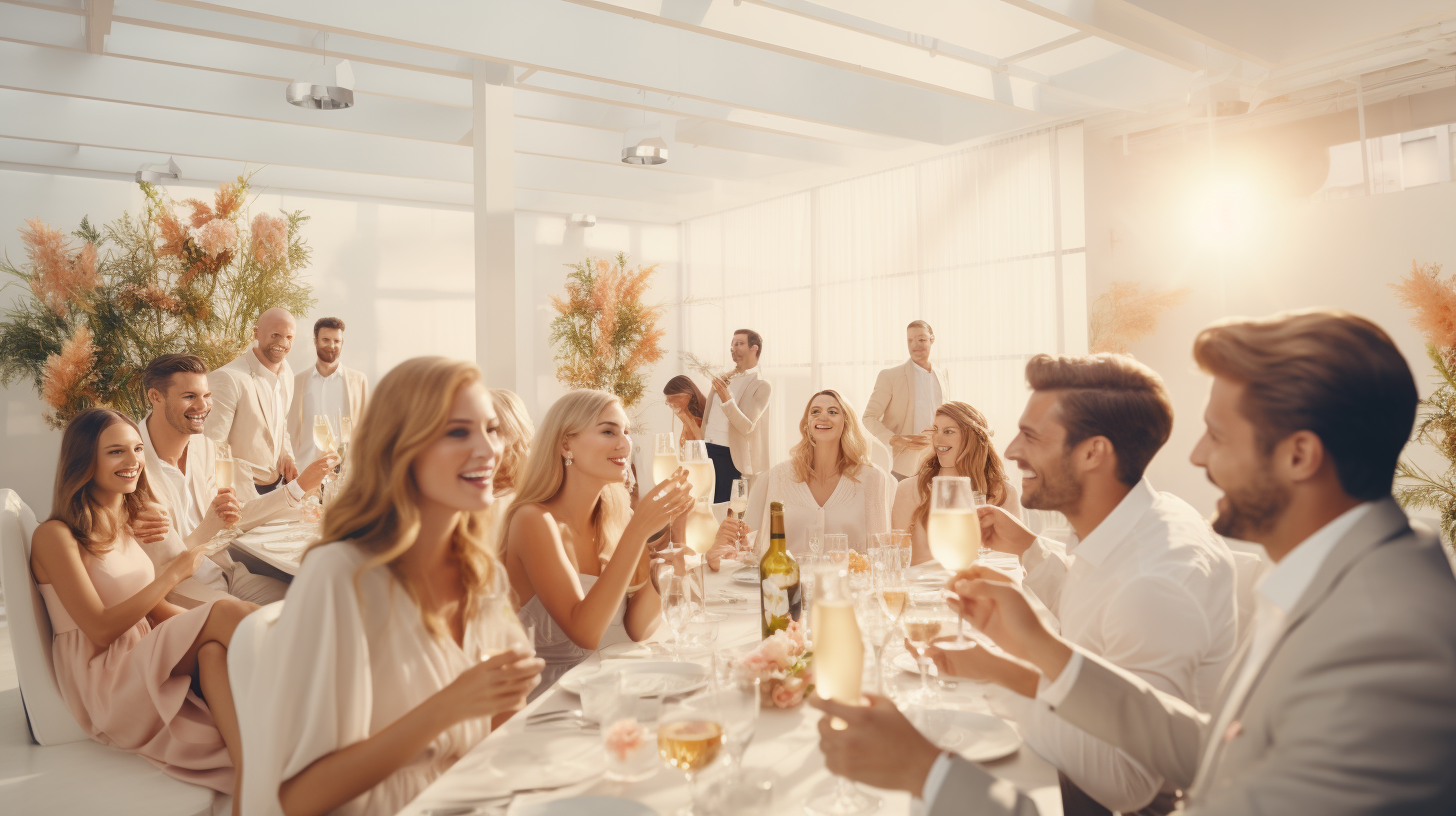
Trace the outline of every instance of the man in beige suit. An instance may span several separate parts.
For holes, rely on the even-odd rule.
[[[184,549],[203,545],[225,526],[234,525],[243,532],[272,519],[297,515],[304,491],[319,484],[331,463],[327,458],[311,465],[294,481],[266,496],[259,496],[245,479],[232,488],[218,488],[216,481],[216,444],[202,433],[212,403],[205,363],[195,355],[167,354],[152,360],[143,373],[143,388],[152,410],[139,425],[150,483],[175,535],[158,542],[143,542],[142,547],[159,566]],[[287,585],[275,578],[254,574],[223,551],[205,559],[193,575],[179,584],[167,597],[187,609],[227,595],[262,605],[283,598]]]
[[[936,407],[950,399],[948,379],[944,369],[932,367],[929,357],[935,340],[933,331],[927,321],[917,320],[907,325],[907,342],[910,358],[906,363],[881,371],[864,412],[864,424],[871,434],[890,449],[893,458],[892,475],[902,480],[916,473],[929,448],[929,438],[924,432],[933,424]]]
[[[770,383],[759,374],[759,363],[763,340],[757,332],[747,329],[735,331],[730,344],[730,355],[736,367],[727,378],[715,377],[703,416],[702,427],[709,454],[715,466],[715,503],[728,502],[734,479],[745,478],[752,484],[753,478],[771,467],[768,442]]]
[[[1256,814],[1456,814],[1456,580],[1434,533],[1412,529],[1390,493],[1394,468],[1411,430],[1418,399],[1411,371],[1385,332],[1362,318],[1336,311],[1315,311],[1218,324],[1200,334],[1193,353],[1214,380],[1205,414],[1207,429],[1192,458],[1225,493],[1218,501],[1217,532],[1262,544],[1276,565],[1259,586],[1254,623],[1210,713],[1204,713],[1063,640],[1046,629],[1017,586],[996,571],[977,566],[951,580],[963,615],[1005,650],[1041,672],[1036,695],[1066,721],[1119,747],[1186,794],[1180,812],[1205,816]],[[1031,801],[984,771],[928,745],[885,700],[877,698],[865,709],[824,705],[850,723],[845,732],[820,727],[829,769],[869,782],[922,795],[931,815],[1036,813]],[[896,760],[876,764],[851,755],[869,743]]]
[[[368,382],[363,373],[342,365],[341,360],[345,326],[344,321],[335,317],[324,317],[315,322],[313,331],[317,361],[315,365],[297,375],[294,381],[293,394],[288,420],[288,431],[299,461],[309,461],[321,455],[313,440],[314,417],[321,415],[328,417],[336,443],[340,442],[341,418],[348,417],[355,426],[361,418],[368,398]]]
[[[213,393],[213,407],[205,426],[206,435],[216,443],[227,443],[240,470],[250,477],[258,493],[267,494],[298,475],[291,442],[288,436],[286,417],[292,398],[294,376],[286,358],[291,348],[297,324],[286,308],[271,308],[261,315],[254,330],[255,343],[239,357],[210,374],[209,380]]]

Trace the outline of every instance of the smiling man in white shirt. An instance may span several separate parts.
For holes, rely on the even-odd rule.
[[[736,368],[728,377],[714,377],[703,417],[703,437],[715,471],[714,503],[728,502],[733,481],[740,478],[748,480],[750,489],[757,475],[768,470],[771,464],[768,447],[769,401],[773,387],[760,373],[759,365],[763,344],[762,337],[752,329],[738,329],[730,341],[730,355]]]
[[[296,478],[298,473],[286,421],[293,390],[293,373],[286,358],[291,349],[297,322],[285,308],[275,307],[262,312],[254,329],[255,343],[240,356],[209,374],[209,383],[213,393],[213,407],[204,432],[215,442],[228,444],[240,470],[251,478],[258,493],[265,494]]]
[[[1237,645],[1236,575],[1232,554],[1195,509],[1174,495],[1157,492],[1143,474],[1148,464],[1169,437],[1174,417],[1166,390],[1157,373],[1127,356],[1052,357],[1040,354],[1026,364],[1027,379],[1033,390],[1005,456],[1021,468],[1024,507],[1064,513],[1077,535],[1069,546],[1036,536],[1017,519],[996,506],[982,509],[984,545],[1019,557],[1027,572],[1024,584],[1058,617],[1064,638],[1203,710],[1210,707]],[[1081,816],[1112,812],[1158,814],[1170,811],[1176,796],[1163,779],[1118,749],[1070,725],[1035,700],[1037,671],[983,649],[939,651],[936,662],[949,673],[996,682],[1012,692],[994,698],[1017,720],[1029,745],[1062,772],[1064,811]]]
[[[1456,578],[1435,534],[1411,526],[1390,493],[1393,473],[1412,428],[1419,397],[1409,367],[1387,334],[1368,320],[1337,310],[1315,310],[1220,323],[1201,332],[1193,350],[1200,367],[1213,376],[1203,435],[1191,458],[1222,491],[1214,529],[1262,545],[1276,566],[1263,582],[1253,631],[1207,714],[1047,630],[1021,590],[997,572],[976,566],[952,580],[961,614],[1003,648],[1041,673],[1036,696],[1065,720],[1118,747],[1186,793],[1178,808],[1189,816],[1439,814],[1456,810]],[[862,780],[922,795],[931,814],[1035,814],[1032,801],[983,770],[928,745],[892,706],[876,698],[868,709],[821,705],[849,723],[823,740],[830,769]],[[853,751],[871,743],[897,758],[873,767],[852,760]]]
[[[288,431],[300,461],[312,461],[323,453],[316,448],[313,436],[314,416],[327,416],[337,445],[341,440],[341,418],[348,417],[357,426],[368,400],[368,382],[363,373],[343,365],[341,360],[345,327],[344,321],[336,317],[324,317],[315,322],[313,332],[317,361],[315,365],[298,374],[294,381],[292,403],[289,410]]]

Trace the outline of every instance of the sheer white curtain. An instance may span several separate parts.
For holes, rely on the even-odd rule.
[[[948,369],[952,398],[974,404],[989,416],[1000,450],[1010,440],[1025,399],[1024,362],[1036,352],[1085,352],[1085,304],[1080,125],[1045,130],[683,223],[683,347],[705,361],[727,365],[727,345],[734,329],[752,328],[764,336],[763,372],[773,383],[771,447],[778,462],[798,438],[797,426],[810,393],[833,387],[862,411],[879,370],[906,361],[905,326],[914,319],[928,320],[937,334],[932,360]]]

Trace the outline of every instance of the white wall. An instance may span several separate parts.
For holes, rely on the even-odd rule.
[[[1148,471],[1156,487],[1179,494],[1203,512],[1211,512],[1218,492],[1187,459],[1200,434],[1209,379],[1197,371],[1191,356],[1192,341],[1201,328],[1223,315],[1263,315],[1287,309],[1321,306],[1342,307],[1375,321],[1393,337],[1406,357],[1425,396],[1434,388],[1422,338],[1408,323],[1409,313],[1399,305],[1389,285],[1410,271],[1412,260],[1442,263],[1456,272],[1456,231],[1450,228],[1456,209],[1456,185],[1446,182],[1395,193],[1319,202],[1308,196],[1323,182],[1322,147],[1310,144],[1290,156],[1287,141],[1267,149],[1257,136],[1237,148],[1222,146],[1218,173],[1210,173],[1209,146],[1199,138],[1190,145],[1122,156],[1120,143],[1087,140],[1088,305],[1115,280],[1138,281],[1152,288],[1191,287],[1192,297],[1163,316],[1154,335],[1134,345],[1130,351],[1165,377],[1175,404],[1175,423],[1171,439]],[[1444,467],[1434,451],[1407,449],[1421,462]]]
[[[474,360],[474,307],[473,218],[469,209],[362,198],[263,192],[250,199],[251,212],[302,209],[312,217],[303,232],[314,253],[306,276],[318,302],[312,315],[298,316],[300,333],[289,360],[296,372],[314,363],[310,329],[317,316],[338,316],[347,322],[344,362],[375,381],[394,364],[414,356],[432,353]],[[533,322],[532,386],[522,394],[537,421],[562,390],[556,382],[546,336],[550,315],[547,295],[560,293],[566,265],[591,253],[601,257],[625,250],[636,261],[663,263],[650,298],[676,298],[677,227],[606,221],[588,231],[565,227],[564,217],[520,212],[517,219],[517,264],[529,270],[537,285],[530,299],[535,309],[516,317]],[[34,216],[67,233],[86,215],[97,225],[142,208],[143,198],[135,184],[118,180],[0,170],[0,248],[17,264],[25,260],[17,228]],[[60,433],[46,428],[41,419],[42,404],[27,381],[0,391],[0,424],[4,431],[0,460],[0,487],[14,487],[42,519],[48,514]],[[672,350],[653,375],[644,421],[665,429],[669,417],[660,400],[661,385],[677,370],[676,353]],[[212,188],[176,185],[168,187],[174,199],[211,198]],[[5,305],[27,290],[14,285],[0,296]],[[669,345],[675,347],[675,310],[668,310]]]

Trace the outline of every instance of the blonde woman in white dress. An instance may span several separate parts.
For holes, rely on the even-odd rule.
[[[561,398],[549,410],[537,434],[501,526],[500,550],[522,622],[534,625],[536,654],[547,662],[538,694],[597,648],[628,640],[639,641],[651,634],[660,618],[661,599],[651,580],[646,539],[692,506],[684,470],[642,495],[633,512],[624,483],[633,454],[628,421],[619,399],[608,392],[578,389]]]
[[[321,542],[310,548],[278,619],[263,631],[247,694],[252,715],[243,721],[244,814],[383,816],[397,812],[525,702],[538,680],[543,662],[531,656],[511,607],[483,516],[493,500],[492,480],[501,449],[496,414],[475,364],[429,356],[406,361],[385,375],[354,435],[351,474],[325,513]]]
[[[811,396],[799,424],[802,439],[791,449],[789,458],[758,478],[751,492],[745,518],[747,530],[762,531],[769,527],[769,505],[775,501],[784,504],[786,538],[791,552],[804,552],[811,532],[847,534],[851,548],[863,553],[876,533],[890,533],[889,510],[895,480],[870,461],[867,435],[854,408],[838,392],[826,389]],[[744,523],[726,517],[710,557],[726,554],[733,547],[720,542],[744,535]],[[766,535],[758,535],[754,541],[761,552],[766,542]]]
[[[926,530],[930,501],[930,487],[935,476],[964,476],[970,479],[973,490],[985,494],[987,503],[1000,507],[1018,519],[1022,515],[1017,490],[1007,478],[1004,466],[991,441],[992,432],[983,414],[965,402],[947,402],[936,408],[933,426],[924,432],[930,440],[931,455],[923,460],[917,473],[898,483],[891,511],[891,522],[894,529],[910,531],[912,544],[912,565],[931,560]]]

